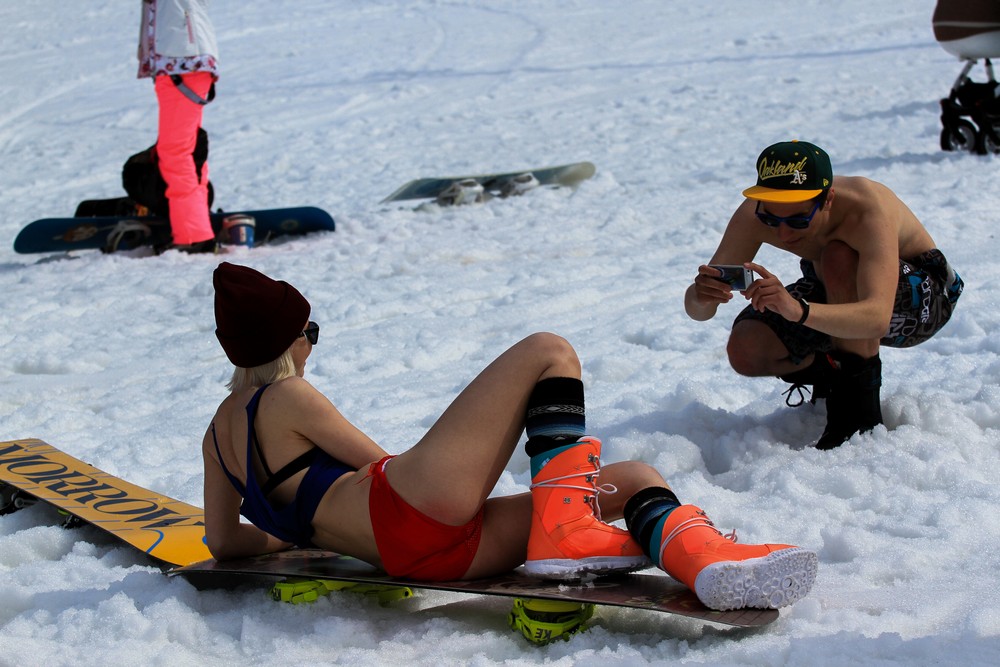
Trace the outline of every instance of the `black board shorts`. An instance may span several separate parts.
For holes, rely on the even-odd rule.
[[[911,259],[901,260],[894,308],[889,328],[881,339],[881,346],[904,348],[920,344],[935,335],[948,321],[964,287],[961,277],[951,268],[943,254],[935,248]],[[770,311],[759,312],[748,306],[735,318],[734,327],[743,320],[761,321],[772,329],[788,350],[792,363],[799,363],[813,353],[830,351],[833,345],[829,335],[785,319],[778,314]],[[802,277],[785,288],[796,299],[802,298],[811,303],[826,303],[825,287],[818,276],[811,261],[801,260]]]

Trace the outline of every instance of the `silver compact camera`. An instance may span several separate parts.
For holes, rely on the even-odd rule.
[[[734,291],[743,291],[747,289],[754,280],[754,275],[752,271],[741,265],[718,265],[710,264],[709,267],[720,271],[722,275],[712,277],[729,285]]]

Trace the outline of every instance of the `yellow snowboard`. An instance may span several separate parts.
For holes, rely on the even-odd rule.
[[[34,498],[51,505],[126,542],[141,551],[166,564],[180,566],[191,564],[211,557],[205,542],[203,510],[122,480],[77,459],[40,440],[26,439],[0,442],[0,514],[10,511]]]

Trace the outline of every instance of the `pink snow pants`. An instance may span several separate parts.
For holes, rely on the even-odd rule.
[[[192,154],[195,148],[198,129],[202,121],[203,108],[183,95],[168,76],[162,75],[155,78],[155,89],[159,105],[157,152],[160,171],[167,185],[166,196],[169,202],[170,221],[174,244],[184,245],[205,241],[215,236],[210,223],[208,197],[208,163],[203,164],[200,180],[196,171]],[[207,96],[214,78],[208,71],[181,75],[186,85],[204,100]]]

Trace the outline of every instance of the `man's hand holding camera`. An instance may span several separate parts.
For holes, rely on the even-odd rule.
[[[802,302],[791,295],[780,280],[763,267],[751,262],[746,265],[753,270],[758,276],[743,294],[750,301],[753,308],[759,312],[769,310],[792,322],[802,323],[807,316],[807,306]]]

